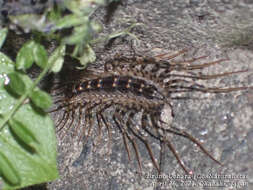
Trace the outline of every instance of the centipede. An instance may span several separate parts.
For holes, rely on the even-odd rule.
[[[105,129],[108,140],[108,148],[111,148],[112,130],[119,130],[129,160],[133,159],[131,153],[134,153],[140,171],[142,171],[142,164],[137,141],[140,141],[145,148],[155,169],[160,173],[161,170],[155,158],[154,154],[147,137],[151,137],[156,139],[165,145],[172,153],[180,166],[188,174],[192,174],[184,164],[167,134],[177,135],[187,139],[197,146],[203,153],[217,164],[222,165],[222,163],[213,157],[211,153],[194,137],[186,131],[173,126],[168,123],[161,118],[161,111],[165,106],[169,106],[173,111],[172,100],[187,99],[192,98],[187,96],[177,95],[179,94],[192,92],[209,93],[229,93],[235,91],[247,90],[253,88],[244,86],[223,88],[215,87],[207,87],[197,82],[200,80],[206,80],[215,79],[243,72],[247,72],[247,70],[243,70],[206,75],[196,71],[219,64],[229,59],[221,59],[214,61],[195,64],[196,61],[205,59],[208,56],[203,56],[181,61],[174,62],[173,59],[186,53],[188,49],[184,49],[170,55],[166,54],[162,54],[154,56],[134,56],[130,57],[118,56],[111,60],[105,62],[103,69],[97,70],[88,68],[83,71],[83,75],[80,80],[74,81],[70,81],[63,86],[58,86],[53,90],[55,99],[55,107],[48,112],[63,112],[62,116],[56,124],[57,131],[65,136],[69,130],[73,130],[78,139],[86,143],[88,138],[96,130],[98,135],[95,140],[99,143],[102,137],[102,129]],[[114,110],[110,112],[113,123],[109,122],[108,116],[105,111],[112,108]],[[67,89],[68,95],[63,95],[62,91]],[[135,121],[137,113],[140,125]]]

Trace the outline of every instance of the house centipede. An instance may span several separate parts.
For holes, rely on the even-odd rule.
[[[101,138],[102,128],[106,129],[109,138],[108,145],[108,149],[111,146],[112,128],[116,128],[120,131],[122,138],[129,160],[131,160],[130,145],[132,146],[140,171],[142,170],[142,165],[138,147],[136,141],[139,140],[143,143],[154,166],[160,174],[160,169],[148,140],[147,141],[146,135],[153,137],[166,145],[170,150],[183,170],[188,174],[191,173],[184,165],[174,147],[166,134],[170,133],[184,137],[198,146],[202,152],[219,165],[223,165],[209,153],[198,140],[184,130],[172,126],[161,120],[161,111],[164,106],[169,105],[172,109],[171,100],[184,99],[188,99],[189,97],[176,96],[177,93],[192,92],[192,91],[204,93],[225,93],[242,90],[251,89],[253,87],[244,87],[222,88],[215,87],[209,88],[199,84],[196,80],[206,80],[213,79],[247,71],[245,70],[208,75],[192,72],[198,70],[218,64],[219,64],[227,59],[221,59],[216,61],[198,64],[192,64],[196,61],[207,57],[203,56],[180,62],[171,62],[172,59],[185,53],[188,50],[182,50],[172,55],[163,54],[152,57],[133,57],[129,58],[123,57],[118,57],[105,63],[104,70],[100,71],[86,69],[84,75],[80,81],[69,82],[66,86],[70,94],[66,97],[57,99],[56,102],[57,107],[49,112],[63,111],[63,116],[56,125],[58,130],[74,128],[74,132],[85,144],[94,129],[94,121],[97,121],[98,143]],[[104,112],[111,107],[115,108],[112,114],[113,125],[109,123]],[[141,114],[140,121],[142,127],[137,127],[134,120],[135,114]],[[62,95],[62,90],[66,87],[59,87],[55,91],[60,92],[54,96]],[[82,119],[84,119],[84,125],[80,124]],[[163,125],[170,126],[164,129]],[[77,117],[77,123],[73,123]]]

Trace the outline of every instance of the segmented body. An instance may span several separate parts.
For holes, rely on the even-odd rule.
[[[141,96],[147,99],[156,99],[161,100],[165,99],[165,96],[159,92],[157,88],[155,86],[148,84],[144,80],[135,78],[130,76],[110,75],[112,76],[108,76],[86,81],[79,84],[74,88],[74,93],[79,94],[85,92],[90,92],[100,90],[114,92],[129,93],[129,92],[137,96]]]
[[[110,147],[111,131],[118,127],[122,135],[122,139],[130,160],[131,158],[129,144],[131,144],[140,168],[142,167],[140,155],[136,141],[139,140],[143,143],[147,150],[155,168],[160,171],[158,164],[155,160],[151,147],[146,137],[148,135],[152,136],[168,146],[183,169],[188,173],[190,173],[183,164],[180,158],[166,134],[171,133],[187,138],[194,143],[208,156],[217,163],[221,164],[206,151],[199,141],[186,132],[165,123],[161,120],[161,110],[166,105],[170,105],[172,99],[190,98],[188,97],[177,96],[177,93],[196,91],[203,92],[220,93],[246,89],[249,87],[225,88],[227,89],[215,88],[207,88],[197,83],[196,80],[206,80],[220,77],[244,71],[231,72],[213,75],[195,74],[189,71],[200,69],[214,65],[225,60],[221,60],[200,64],[193,64],[193,62],[206,57],[204,56],[181,62],[169,62],[169,60],[185,52],[184,50],[170,56],[162,55],[151,58],[142,57],[126,58],[117,58],[106,63],[103,71],[86,70],[82,78],[77,82],[70,83],[67,89],[72,91],[68,97],[59,98],[57,102],[58,107],[52,111],[62,110],[63,114],[62,118],[57,125],[59,130],[66,128],[74,128],[75,133],[80,136],[80,140],[86,141],[91,134],[93,130],[98,130],[98,139],[101,139],[101,133],[103,126],[107,129],[109,140],[108,144]],[[109,123],[104,112],[111,107],[115,108],[112,116],[114,124]],[[137,126],[134,118],[136,114],[141,114],[140,122],[142,126]],[[97,121],[97,127],[94,127],[94,121]],[[81,120],[85,121],[84,125],[81,124]],[[169,126],[164,129],[163,125]]]

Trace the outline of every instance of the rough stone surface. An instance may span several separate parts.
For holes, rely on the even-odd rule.
[[[47,185],[49,190],[98,190],[102,189],[115,190],[125,189],[132,190],[143,189],[147,190],[160,189],[194,189],[198,190],[207,189],[204,185],[213,187],[213,189],[231,189],[231,184],[236,189],[253,189],[253,147],[253,90],[222,94],[202,94],[196,93],[188,95],[203,98],[199,100],[188,100],[172,101],[174,116],[172,125],[185,130],[201,141],[216,159],[225,164],[221,166],[212,161],[195,146],[186,139],[176,136],[171,136],[173,143],[185,164],[196,176],[201,175],[198,179],[169,179],[177,174],[179,178],[185,175],[172,153],[167,149],[161,149],[159,142],[151,138],[150,139],[157,160],[161,162],[163,174],[167,179],[161,180],[162,185],[156,184],[159,180],[151,179],[150,173],[156,174],[145,148],[139,143],[144,167],[142,176],[138,174],[138,165],[134,158],[130,164],[118,129],[113,134],[113,143],[111,153],[108,157],[106,143],[101,144],[94,152],[92,148],[92,140],[85,145],[78,144],[76,140],[70,137],[59,139],[58,152],[59,150],[58,162],[61,178]],[[130,37],[118,38],[112,43],[111,48],[96,47],[98,58],[97,65],[102,65],[104,60],[111,58],[117,53],[129,54],[132,45],[138,54],[152,55],[164,52],[171,52],[185,48],[191,49],[184,59],[205,55],[210,55],[202,63],[228,57],[230,60],[213,67],[207,68],[202,72],[210,74],[249,69],[249,72],[202,82],[208,86],[217,86],[224,87],[253,85],[252,65],[253,55],[252,49],[247,46],[224,47],[224,36],[233,30],[231,23],[236,24],[251,18],[253,13],[253,1],[247,0],[214,0],[158,0],[129,0],[118,7],[110,22],[106,24],[104,32],[108,34],[117,30],[122,30],[133,22],[143,23],[132,31],[140,41],[134,40]],[[105,14],[103,10],[98,10],[95,17],[102,23]],[[216,174],[223,175],[233,175],[235,179],[220,177],[214,179]],[[219,182],[229,186],[221,187],[214,186]],[[240,175],[247,178],[239,179]],[[108,138],[104,135],[105,142]]]

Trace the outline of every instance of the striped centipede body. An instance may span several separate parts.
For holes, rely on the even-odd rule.
[[[142,165],[139,150],[136,141],[140,140],[146,148],[154,167],[160,172],[159,165],[156,160],[149,142],[146,135],[151,136],[163,143],[170,149],[180,165],[186,173],[190,173],[184,165],[175,149],[166,134],[170,133],[181,136],[188,139],[195,144],[210,158],[217,163],[221,165],[202,145],[198,140],[185,131],[169,125],[161,119],[161,112],[164,106],[167,105],[172,106],[170,101],[189,97],[176,96],[180,93],[196,91],[206,93],[225,93],[233,91],[249,89],[251,87],[221,88],[208,88],[197,83],[196,80],[206,80],[213,79],[245,71],[228,72],[219,74],[207,75],[192,72],[195,70],[200,70],[206,67],[221,63],[224,59],[206,63],[198,64],[192,64],[197,60],[205,58],[204,56],[180,62],[171,62],[172,59],[186,52],[186,49],[169,56],[165,54],[149,58],[145,57],[133,57],[131,58],[119,57],[105,63],[103,71],[86,70],[82,78],[77,82],[70,82],[67,86],[70,92],[68,96],[63,98],[59,98],[56,102],[57,107],[50,112],[62,110],[63,114],[57,125],[58,130],[74,128],[75,134],[78,134],[80,140],[87,141],[88,137],[92,134],[93,130],[98,130],[98,141],[101,137],[102,129],[105,127],[109,138],[108,147],[111,144],[112,130],[118,129],[121,133],[123,142],[128,155],[129,160],[131,160],[130,144],[135,154],[140,170],[142,169]],[[114,110],[112,114],[113,124],[109,123],[105,111],[114,106]],[[140,128],[134,120],[136,114],[141,114],[140,119]],[[80,121],[84,119],[84,124]],[[93,124],[97,120],[97,125]]]

